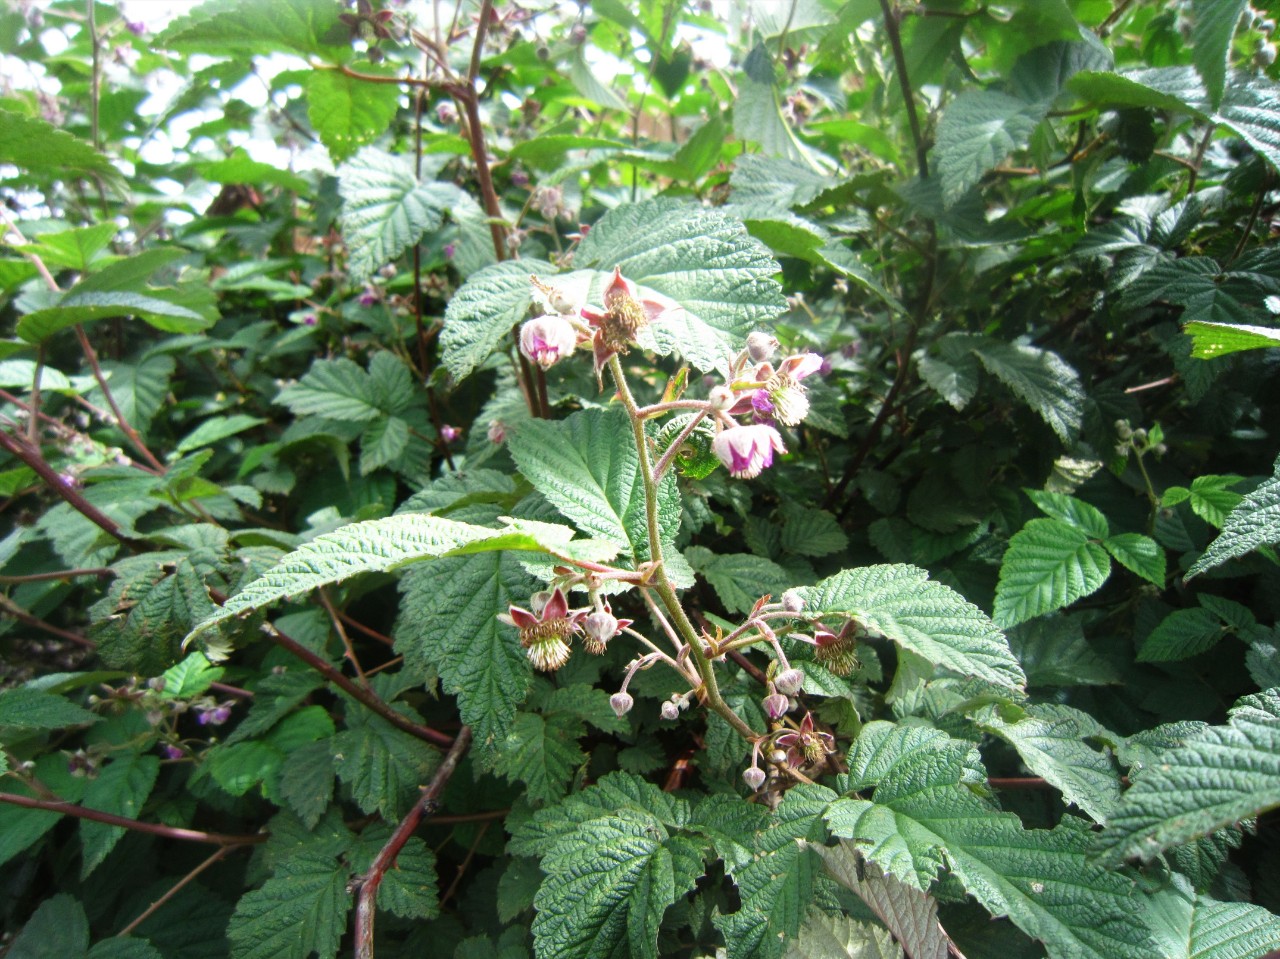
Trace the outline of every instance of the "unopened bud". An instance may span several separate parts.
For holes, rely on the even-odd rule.
[[[742,775],[744,782],[754,791],[758,791],[764,783],[766,778],[765,772],[755,765],[745,770]]]
[[[618,717],[622,717],[630,711],[634,705],[634,701],[632,696],[625,692],[620,692],[613,694],[610,698],[610,706]]]
[[[679,716],[679,708],[673,701],[667,701],[662,704],[660,712],[663,720],[670,721],[675,721]]]
[[[713,410],[720,412],[726,412],[734,406],[736,399],[732,391],[727,387],[720,385],[710,389],[708,396],[709,401]]]
[[[798,613],[802,611],[805,605],[804,600],[797,589],[788,589],[782,595],[780,600],[784,610],[790,613]]]
[[[583,631],[583,645],[585,650],[594,655],[603,654],[610,639],[617,634],[619,625],[618,620],[610,613],[602,610],[598,610],[586,616],[582,623]]]
[[[774,683],[778,692],[786,696],[790,696],[799,692],[804,682],[804,675],[802,671],[793,667],[780,672],[774,679]]]
[[[746,342],[748,354],[753,362],[760,363],[768,361],[775,353],[779,344],[776,338],[764,332],[756,331],[748,335]]]
[[[776,721],[788,712],[790,705],[788,697],[779,693],[774,693],[765,697],[762,704],[767,717],[772,721]]]

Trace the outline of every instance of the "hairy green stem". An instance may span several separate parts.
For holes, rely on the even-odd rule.
[[[643,420],[626,380],[617,355],[609,359],[609,367],[617,388],[619,397],[631,423],[639,460],[639,472],[643,486],[650,557],[655,569],[654,589],[661,599],[677,630],[688,646],[702,682],[707,704],[748,741],[754,741],[760,738],[725,702],[720,692],[712,663],[703,647],[702,642],[670,583],[663,563],[659,520],[657,510],[657,483],[654,478]]]

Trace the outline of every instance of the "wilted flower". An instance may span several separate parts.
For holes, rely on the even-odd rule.
[[[856,651],[858,637],[863,632],[856,622],[851,620],[837,633],[819,629],[815,633],[816,650],[815,659],[837,676],[847,676],[860,666]]]
[[[782,595],[780,601],[785,611],[792,613],[798,613],[803,610],[805,603],[803,598],[797,590],[793,589],[788,589]]]
[[[626,355],[641,329],[677,307],[673,302],[663,302],[652,298],[640,299],[634,284],[622,277],[619,269],[615,268],[613,277],[603,292],[604,312],[584,307],[580,312],[595,330],[592,343],[597,374],[614,354]]]
[[[375,305],[378,301],[378,296],[377,291],[371,288],[366,288],[358,298],[358,303],[362,306],[369,307]]]
[[[787,762],[794,767],[821,762],[829,752],[834,751],[835,745],[834,737],[828,733],[815,730],[811,712],[806,714],[801,723],[798,731],[789,731],[778,736],[775,740],[775,744],[786,751]]]
[[[758,424],[732,427],[722,431],[713,439],[713,450],[722,463],[727,467],[733,477],[750,479],[758,476],[763,469],[771,465],[774,453],[786,453],[781,437],[773,427]]]
[[[166,758],[170,760],[178,760],[183,758],[185,754],[182,749],[172,744],[164,744],[161,748]]]
[[[627,692],[620,692],[613,694],[610,698],[610,706],[619,718],[623,716],[631,710],[634,704],[634,700]]]
[[[543,603],[530,601],[537,611],[533,612],[511,605],[507,614],[498,614],[501,621],[518,629],[520,641],[535,669],[542,671],[555,671],[569,659],[570,647],[566,641],[579,631],[579,623],[582,613],[570,612],[565,594],[556,588]]]
[[[444,125],[448,125],[457,121],[457,112],[453,103],[447,100],[439,103],[436,108],[436,115],[439,122]]]
[[[361,39],[370,44],[374,44],[380,39],[390,39],[392,34],[386,25],[395,15],[390,10],[374,11],[369,0],[357,0],[355,13],[340,14],[339,19],[349,28],[352,39]]]
[[[577,332],[567,319],[556,315],[546,315],[525,322],[521,327],[519,339],[522,354],[543,369],[547,369],[574,351],[577,340]]]
[[[451,242],[444,244],[442,251],[443,255],[446,260],[452,260],[456,253],[456,244]]]
[[[785,358],[775,371],[767,364],[762,364],[756,374],[763,382],[763,392],[767,396],[771,409],[771,414],[780,422],[786,425],[795,425],[803,421],[811,408],[806,390],[800,381],[820,369],[824,359],[817,353],[805,353]]]

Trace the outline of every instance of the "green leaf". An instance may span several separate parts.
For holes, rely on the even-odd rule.
[[[651,290],[677,304],[641,332],[640,345],[664,355],[677,352],[699,369],[709,370],[722,365],[728,352],[740,350],[748,333],[769,323],[786,308],[780,285],[772,278],[781,269],[763,245],[749,235],[742,224],[719,211],[665,197],[614,208],[596,223],[575,254],[575,266],[592,266],[601,271],[592,277],[594,288],[603,288],[615,267],[639,288],[641,299]]]
[[[35,729],[53,729],[99,722],[101,717],[72,703],[64,697],[31,688],[16,687],[0,691],[0,727],[9,727]]]
[[[1110,815],[1109,824],[1096,841],[1096,850],[1103,864],[1114,864],[1133,856],[1148,860],[1170,846],[1183,843],[1280,806],[1280,690],[1274,689],[1240,700],[1231,711],[1228,725],[1207,727],[1187,737],[1182,745],[1156,752]]]
[[[686,555],[694,569],[705,577],[728,612],[733,613],[747,613],[763,595],[768,594],[778,597],[789,586],[791,577],[784,569],[772,561],[750,554],[714,554],[702,547],[690,547]]]
[[[1055,353],[1026,345],[996,341],[983,338],[970,346],[988,371],[1028,404],[1057,434],[1065,444],[1073,444],[1081,427],[1085,396],[1078,373]]]
[[[520,712],[507,730],[505,738],[500,741],[496,767],[508,780],[525,782],[527,797],[534,802],[549,803],[561,799],[567,792],[574,773],[586,763],[588,757],[576,744],[586,732],[585,725],[578,718],[561,713],[545,717],[537,714]]]
[[[159,760],[154,756],[125,754],[107,763],[87,787],[82,804],[87,807],[134,820],[153,789],[159,770]],[[126,831],[125,827],[113,826],[89,820],[84,820],[79,824],[83,853],[81,876],[86,877],[98,867]]]
[[[835,516],[825,510],[806,507],[793,501],[784,503],[782,510],[783,525],[780,544],[784,550],[803,556],[820,557],[841,551],[847,546],[848,538]]]
[[[224,619],[367,572],[390,572],[420,561],[441,556],[468,544],[475,546],[486,540],[497,549],[539,549],[535,538],[525,533],[509,534],[511,530],[493,530],[438,517],[407,513],[345,526],[320,536],[287,555],[263,576],[252,582],[228,600],[220,610],[200,623],[200,632]]]
[[[353,361],[343,357],[338,359],[316,361],[298,383],[284,387],[277,395],[276,402],[286,406],[297,415],[316,415],[339,421],[365,422],[377,418],[382,412],[376,403],[368,374]]]
[[[155,946],[144,940],[129,938],[112,938],[101,940],[88,951],[87,959],[164,959],[163,955]]]
[[[225,671],[222,667],[214,667],[201,651],[189,655],[182,661],[166,670],[162,677],[161,696],[166,699],[186,699],[197,696],[206,691],[212,683],[221,679]]]
[[[139,362],[133,363],[103,360],[101,366],[108,379],[108,385],[116,404],[127,422],[136,429],[146,433],[154,416],[163,408],[176,367],[174,358],[167,355],[151,355]],[[101,408],[109,406],[102,389],[96,388],[89,393],[88,400]]]
[[[1176,874],[1171,875],[1169,885],[1155,893],[1150,899],[1150,924],[1162,957],[1169,959],[1243,959],[1266,956],[1280,948],[1280,919],[1261,907],[1241,902],[1220,902],[1194,891],[1185,878]]]
[[[1216,260],[1201,256],[1186,256],[1175,260],[1157,263],[1128,285],[1120,299],[1124,307],[1140,306],[1162,300],[1184,307],[1187,319],[1215,323],[1247,324],[1260,315],[1256,302],[1262,300],[1262,294],[1280,292],[1280,285],[1273,278],[1258,270],[1250,270],[1248,262],[1238,261],[1231,270],[1224,270]]]
[[[866,863],[857,847],[847,840],[840,840],[835,847],[816,846],[815,850],[824,861],[828,874],[863,900],[892,934],[891,942],[902,943],[902,949],[910,959],[944,959],[953,954],[949,951],[950,940],[938,922],[938,901],[924,893],[883,873],[879,867]],[[877,946],[883,954],[891,954],[884,951],[877,939]],[[805,936],[805,929],[801,930],[801,942]]]
[[[38,256],[49,267],[61,267],[81,272],[87,272],[96,256],[108,247],[120,229],[115,223],[103,223],[97,225],[48,234],[42,234],[34,242],[14,245],[14,249],[19,252]]]
[[[108,614],[94,624],[91,634],[99,645],[99,654],[108,666],[137,670],[144,675],[157,675],[170,667],[179,657],[179,644],[190,629],[217,609],[209,598],[206,586],[189,559],[185,557],[168,567],[157,564],[123,587],[118,596],[109,595],[96,609],[105,608]]]
[[[333,959],[345,930],[351,897],[347,889],[348,870],[327,851],[297,852],[280,864],[272,877],[259,889],[248,892],[240,900],[226,932],[232,944],[231,959],[308,959],[314,951],[320,959]]]
[[[236,414],[229,416],[216,416],[205,420],[175,446],[175,450],[180,453],[190,452],[212,445],[244,431],[268,422],[266,419],[242,414]]]
[[[1003,813],[962,785],[972,773],[971,746],[880,721],[865,726],[849,755],[850,784],[861,791],[875,785],[871,800],[844,798],[833,803],[826,814],[833,833],[857,844],[865,857],[896,878],[923,892],[930,865],[944,862],[963,888],[994,916],[1006,916],[1026,934],[1045,943],[1049,954],[1064,959],[1142,959],[1152,954],[1128,878],[1090,863],[1086,856],[1090,834],[1069,816],[1054,830],[1027,830],[1013,814]]]
[[[1276,474],[1246,495],[1227,517],[1220,534],[1192,565],[1186,576],[1186,580],[1254,550],[1280,542],[1280,463]]]
[[[557,843],[542,861],[548,876],[535,897],[536,914],[532,929],[538,954],[574,959],[612,956],[624,953],[637,957],[657,957],[657,931],[667,907],[691,891],[702,872],[703,849],[693,839],[671,835],[662,822],[651,815],[624,808],[615,815],[587,822]]]
[[[446,692],[457,695],[462,720],[473,727],[477,750],[491,750],[501,743],[530,687],[532,668],[515,630],[500,623],[496,616],[514,603],[527,608],[529,596],[538,586],[511,553],[492,553],[443,559],[407,573],[402,584],[403,611],[396,628],[396,650],[405,656],[407,664],[439,671]]]
[[[579,411],[560,421],[533,419],[523,421],[508,432],[507,442],[513,459],[523,475],[560,512],[588,534],[604,538],[625,548],[639,562],[649,557],[643,485],[639,475],[639,460],[629,422],[621,409]],[[658,487],[658,514],[663,542],[672,543],[679,529],[680,499],[674,473],[668,473]]]
[[[1077,806],[1098,823],[1105,823],[1109,811],[1120,798],[1120,777],[1115,765],[1108,755],[1083,741],[1094,733],[1095,723],[1069,707],[1050,704],[1040,704],[1021,709],[990,705],[973,714],[974,721],[983,729],[1012,745],[1029,769],[1061,792],[1066,803]]]
[[[1230,57],[1231,40],[1242,13],[1247,6],[1247,0],[1194,0],[1193,4],[1192,57],[1196,68],[1204,82],[1210,105],[1216,108],[1222,99]]]
[[[398,85],[393,83],[378,83],[352,77],[337,70],[312,70],[306,81],[308,118],[335,161],[345,160],[358,148],[372,141],[391,127],[398,111],[400,92]],[[372,66],[362,67],[362,72],[383,76],[392,76],[392,72]]]
[[[435,854],[419,836],[410,836],[396,858],[392,867],[385,873],[377,894],[377,906],[405,919],[433,919],[439,912],[438,891]],[[391,826],[376,824],[362,831],[356,845],[347,852],[353,869],[358,874],[366,874],[377,855],[390,839],[392,834]]]
[[[1128,569],[1157,586],[1163,588],[1166,574],[1166,558],[1163,550],[1156,541],[1144,535],[1135,533],[1125,533],[1108,537],[1102,541],[1102,545],[1110,555]]]
[[[304,745],[290,752],[287,763],[280,769],[276,790],[284,804],[309,828],[313,829],[332,800],[335,775],[332,741],[322,740]]]
[[[270,7],[246,5],[236,0],[209,0],[171,23],[154,41],[157,49],[192,50],[209,55],[260,54],[288,52],[329,58],[342,49],[328,46],[325,39],[338,31],[345,40],[346,28],[340,25],[338,16],[342,8],[325,0],[281,0]]]
[[[760,150],[767,158],[782,158],[817,169],[817,164],[809,148],[799,140],[791,124],[783,113],[771,57],[763,44],[758,44],[748,55],[743,64],[743,73],[738,81],[737,96],[733,104],[733,132],[738,140],[759,144]]]
[[[109,179],[119,181],[119,175],[108,158],[94,149],[92,145],[42,119],[28,117],[6,110],[0,110],[0,163],[8,163],[35,172],[58,170],[84,175],[97,174]]]
[[[935,149],[945,202],[953,204],[1014,150],[1027,144],[1035,128],[1043,118],[1048,108],[1048,102],[1030,103],[994,90],[971,90],[963,93],[948,105],[939,124]]]
[[[871,631],[879,633],[935,665],[962,676],[975,677],[1000,686],[1019,688],[1026,680],[1001,632],[982,611],[946,586],[929,580],[927,571],[908,565],[881,565],[843,571],[812,586],[800,588],[806,615],[839,615],[854,618]]]
[[[31,343],[41,343],[57,332],[75,325],[115,317],[135,316],[157,329],[171,333],[198,333],[213,325],[213,321],[197,312],[153,295],[133,292],[107,292],[85,291],[74,288],[59,298],[57,305],[28,313],[19,320],[16,330],[19,337]]]
[[[582,96],[603,108],[615,110],[627,110],[627,103],[597,78],[585,58],[582,47],[578,47],[573,54],[569,70],[569,80]]]
[[[1069,495],[1029,489],[1025,491],[1035,505],[1053,519],[1059,520],[1078,529],[1096,539],[1106,539],[1109,535],[1109,525],[1104,515],[1092,505]]]
[[[361,437],[360,475],[366,475],[397,460],[406,449],[410,441],[410,427],[405,420],[397,416],[386,416],[372,422]]]
[[[1100,589],[1110,574],[1110,562],[1106,550],[1078,528],[1056,519],[1032,519],[1012,538],[1003,559],[995,597],[993,619],[1005,629],[1063,607]]]
[[[782,956],[786,940],[796,936],[812,899],[815,879],[821,870],[812,851],[795,840],[822,842],[827,837],[822,816],[836,798],[835,793],[823,786],[799,785],[786,792],[769,828],[760,835],[754,859],[732,873],[742,902],[738,911],[713,920],[725,937],[729,959],[777,959]]]
[[[1147,636],[1138,653],[1137,662],[1163,662],[1183,660],[1199,654],[1213,647],[1227,633],[1217,614],[1201,607],[1174,611],[1164,618]]]
[[[1274,168],[1280,168],[1280,109],[1277,104],[1280,93],[1280,86],[1260,74],[1233,81],[1226,89],[1220,108],[1215,118],[1228,127],[1256,151]]]
[[[1192,355],[1198,360],[1211,360],[1244,350],[1273,350],[1280,345],[1280,330],[1272,329],[1268,326],[1255,326],[1239,323],[1207,323],[1203,320],[1193,320],[1182,328],[1192,339]]]
[[[90,931],[84,908],[72,895],[60,894],[43,901],[30,917],[21,931],[10,944],[6,952],[6,959],[80,959],[88,950]]]
[[[354,282],[362,282],[442,225],[444,216],[462,193],[457,186],[448,182],[420,181],[414,170],[412,157],[405,155],[392,155],[373,147],[366,147],[339,170],[339,192],[344,202],[340,220],[343,237],[350,254],[349,269]]]
[[[1128,70],[1118,73],[1095,71],[1081,71],[1068,80],[1068,87],[1087,100],[1099,106],[1116,107],[1131,107],[1167,111],[1177,114],[1187,113],[1202,121],[1209,118],[1195,105],[1204,99],[1204,90],[1195,71],[1189,67],[1159,67],[1153,68]]]
[[[545,261],[522,259],[490,265],[472,274],[450,300],[445,312],[441,342],[443,361],[453,378],[461,380],[480,366],[517,324],[525,320],[532,302],[531,275],[545,276],[555,273],[555,267]]]
[[[349,728],[333,737],[334,769],[339,779],[351,789],[352,798],[365,813],[380,811],[386,820],[395,821],[405,815],[415,799],[422,784],[427,782],[440,761],[439,753],[381,718],[361,709],[348,710]]]

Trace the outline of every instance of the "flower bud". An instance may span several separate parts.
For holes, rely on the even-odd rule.
[[[634,702],[632,696],[625,692],[619,692],[613,694],[610,698],[610,705],[616,715],[620,718],[626,714],[632,709]]]
[[[788,589],[782,595],[780,600],[784,610],[790,613],[797,614],[801,612],[805,605],[805,601],[797,589]]]
[[[577,332],[569,321],[561,316],[547,315],[527,321],[521,327],[519,339],[521,354],[545,370],[573,352],[577,342]]]
[[[774,693],[765,697],[762,704],[765,712],[769,720],[774,721],[780,719],[790,709],[790,702],[786,696],[779,693]]]
[[[713,387],[709,392],[708,398],[713,410],[720,412],[726,412],[734,406],[736,399],[732,391],[726,386],[721,385]]]
[[[500,445],[505,441],[506,435],[506,431],[505,424],[498,420],[494,420],[489,424],[486,435],[488,440],[495,445]]]
[[[786,696],[794,695],[800,691],[805,677],[802,671],[793,667],[782,671],[774,679],[774,684],[778,692]]]
[[[755,331],[748,335],[746,342],[748,354],[753,362],[761,363],[771,359],[778,347],[778,340],[769,334],[759,331]]]
[[[675,721],[679,716],[679,709],[675,702],[667,701],[662,704],[660,712],[663,720],[670,721]]]
[[[764,783],[766,778],[766,773],[757,766],[752,766],[745,770],[742,775],[744,782],[754,791],[758,791]]]

